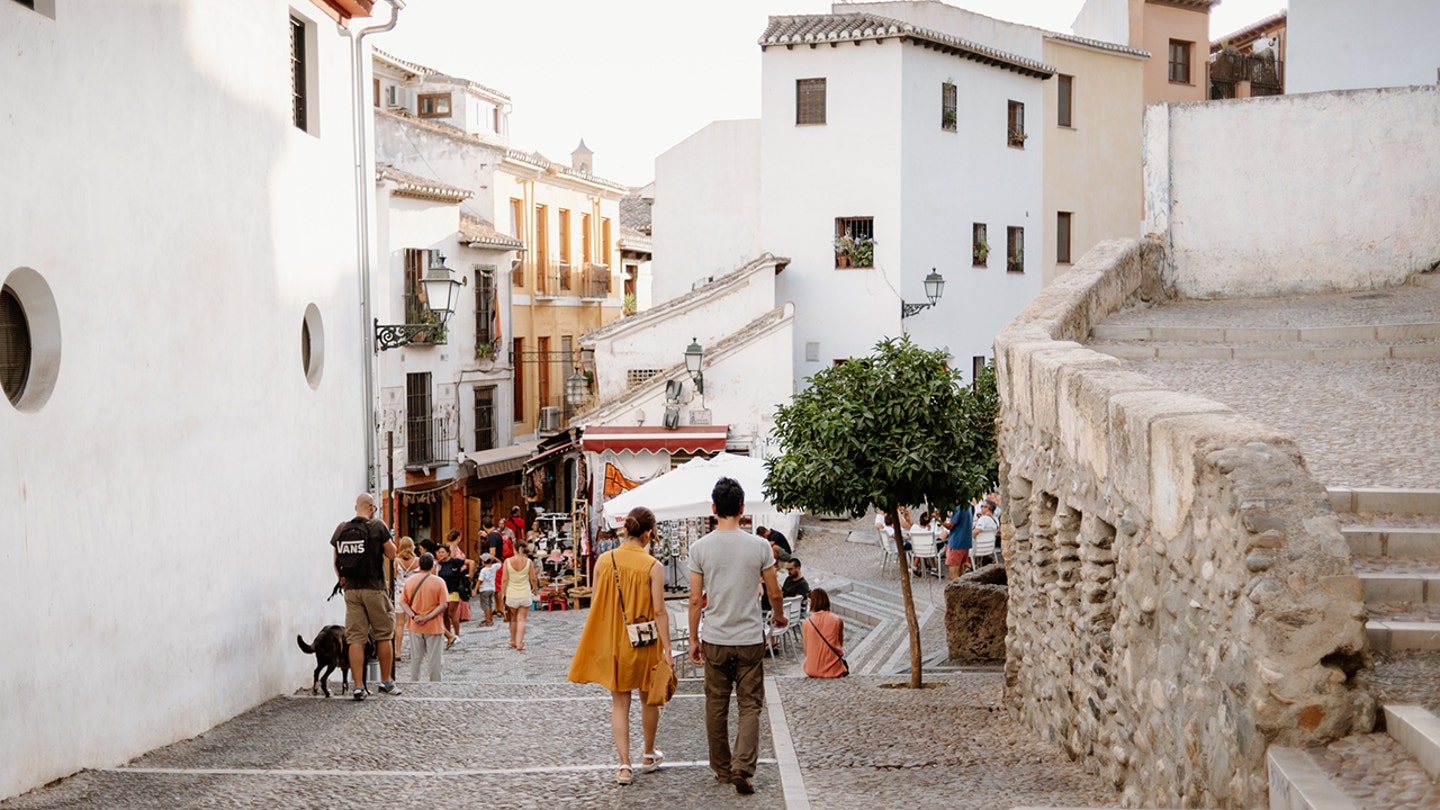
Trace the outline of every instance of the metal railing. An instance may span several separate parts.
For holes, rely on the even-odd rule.
[[[538,295],[547,296],[558,296],[568,294],[572,287],[572,280],[571,265],[555,260],[551,260],[537,268],[537,279],[536,290]]]
[[[451,432],[447,418],[425,417],[407,418],[406,423],[406,469],[424,466],[433,467],[455,462],[458,454],[457,443]]]
[[[435,317],[428,309],[419,295],[415,294],[404,294],[403,298],[405,318],[404,323],[408,325],[434,323]],[[411,344],[432,345],[440,345],[446,343],[446,327],[436,323],[435,330],[420,332],[414,335],[410,340]]]
[[[584,266],[580,287],[580,296],[587,298],[603,298],[608,297],[611,291],[611,272],[608,266],[590,263]]]

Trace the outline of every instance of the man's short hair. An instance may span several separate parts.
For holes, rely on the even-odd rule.
[[[803,568],[800,558],[796,557],[791,557],[787,562],[787,564],[794,564],[796,568]]]
[[[420,547],[426,552],[434,554],[440,546],[432,539],[425,539],[420,542]]]
[[[741,515],[744,502],[744,492],[739,482],[732,478],[722,477],[717,482],[712,490],[712,502],[715,508],[715,515],[720,518],[737,517]]]
[[[495,526],[494,519],[488,516],[483,519],[482,524],[483,528],[487,529],[491,529]]]
[[[755,529],[755,534],[762,538],[768,538],[770,533],[770,529],[764,526],[760,526]]]
[[[428,571],[432,569],[435,562],[435,558],[433,554],[426,552],[419,556],[419,568],[422,570]]]

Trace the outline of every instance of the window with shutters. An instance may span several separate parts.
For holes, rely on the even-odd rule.
[[[430,250],[407,248],[404,252],[404,282],[403,297],[405,317],[404,323],[417,324],[424,322],[423,317],[426,308],[423,296],[421,281],[430,259]]]
[[[525,422],[524,395],[525,391],[524,380],[524,365],[521,361],[524,348],[524,339],[517,337],[512,340],[513,406],[512,416],[515,423]]]
[[[942,130],[956,132],[958,110],[956,85],[951,81],[942,82],[941,117]]]
[[[1024,143],[1027,138],[1024,121],[1024,103],[1012,100],[1008,102],[1007,131],[1007,142],[1010,147],[1024,148]]]
[[[451,93],[434,93],[432,94],[422,94],[417,97],[418,114],[420,118],[428,118],[449,117],[451,113]]]
[[[407,464],[421,464],[432,460],[431,438],[432,426],[431,374],[427,372],[407,374],[406,422],[407,430]]]
[[[474,451],[481,451],[496,448],[495,416],[494,403],[496,389],[492,386],[474,388]]]
[[[1007,227],[1007,272],[1024,273],[1024,227],[1012,227]]]
[[[1057,75],[1057,125],[1061,127],[1072,127],[1073,76],[1063,75]]]
[[[812,78],[796,80],[796,125],[826,124],[826,78]]]
[[[1071,246],[1072,212],[1057,212],[1056,243],[1056,254],[1057,262],[1061,264],[1071,264]]]
[[[25,389],[29,376],[32,358],[31,334],[24,310],[18,297],[8,286],[0,289],[0,386],[12,404],[17,404]]]
[[[475,305],[476,319],[476,335],[477,357],[480,353],[483,345],[492,357],[495,349],[495,342],[498,337],[497,309],[495,275],[496,268],[492,266],[480,266],[476,273],[476,301]]]
[[[1169,43],[1169,53],[1168,76],[1170,82],[1174,83],[1191,84],[1191,51],[1194,43],[1171,39]]]
[[[290,53],[292,89],[292,109],[293,125],[298,129],[309,131],[309,114],[308,71],[306,41],[306,25],[304,20],[292,15],[290,19]]]

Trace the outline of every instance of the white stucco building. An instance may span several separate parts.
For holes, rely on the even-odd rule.
[[[371,333],[361,294],[371,261],[373,173],[363,140],[368,134],[368,47],[359,30],[391,16],[391,6],[366,0],[255,0],[246,3],[164,0],[127,4],[123,14],[102,0],[0,2],[0,139],[6,159],[5,215],[0,216],[0,441],[0,592],[10,620],[4,637],[12,664],[0,671],[0,797],[11,796],[83,768],[116,766],[146,750],[188,737],[308,681],[313,663],[294,643],[344,616],[340,601],[325,602],[334,580],[328,538],[366,487],[366,379]]]
[[[1440,81],[1440,42],[1434,34],[1440,27],[1440,5],[1430,0],[1371,0],[1362,4],[1345,0],[1291,0],[1287,25],[1288,38],[1286,93],[1434,84]]]
[[[766,251],[792,258],[777,282],[777,300],[795,303],[794,384],[840,360],[869,353],[880,339],[908,334],[924,347],[945,349],[967,376],[990,355],[993,336],[1044,284],[1099,239],[1133,235],[1140,224],[1139,128],[1142,51],[1001,21],[938,2],[835,3],[832,14],[772,17],[759,42],[762,52],[761,119],[713,122],[656,159],[655,248],[656,301],[680,294]],[[1062,127],[1066,159],[1118,142],[1128,148],[1128,160],[1103,166],[1120,174],[1102,179],[1125,190],[1092,197],[1071,171],[1047,173],[1048,140]],[[1073,52],[1124,64],[1084,79],[1060,74],[1049,58],[1064,58],[1072,71],[1092,69],[1096,62]],[[930,307],[923,281],[933,271],[945,280],[943,296]],[[874,242],[850,254],[845,236]],[[1064,78],[1064,91],[1046,90]]]

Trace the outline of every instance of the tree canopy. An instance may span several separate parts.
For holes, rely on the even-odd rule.
[[[777,411],[774,433],[784,453],[767,463],[766,496],[779,507],[858,516],[872,506],[887,510],[897,504],[929,503],[944,509],[979,495],[998,477],[994,422],[997,405],[993,365],[980,375],[974,390],[961,384],[960,373],[946,368],[946,352],[923,350],[907,337],[880,341],[872,354],[820,371],[809,379],[810,385]]]

